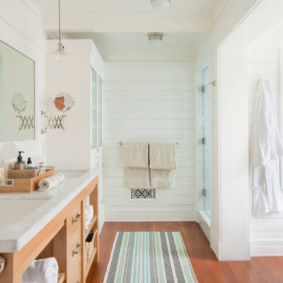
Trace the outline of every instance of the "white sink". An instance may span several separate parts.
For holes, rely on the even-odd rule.
[[[10,226],[17,223],[30,214],[36,209],[49,200],[47,199],[0,199],[0,226]]]
[[[62,171],[60,170],[59,172],[63,173],[66,179],[67,178],[76,178],[80,177],[88,171],[86,170],[62,170]]]

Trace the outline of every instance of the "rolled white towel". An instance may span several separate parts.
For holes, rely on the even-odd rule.
[[[85,209],[86,214],[90,215],[92,219],[94,213],[94,209],[92,205],[87,205],[86,204]]]
[[[87,231],[89,224],[90,224],[93,217],[94,212],[93,211],[93,206],[88,206],[87,208],[86,206],[85,213],[85,228]]]
[[[39,189],[37,190],[42,191],[48,190],[55,187],[61,182],[65,179],[63,174],[61,173],[56,173],[55,175],[41,180],[38,183]]]
[[[56,258],[53,257],[51,258],[36,260],[34,260],[25,272],[24,271],[23,278],[23,283],[29,282],[44,283],[57,283],[58,281],[58,275],[59,269],[58,264]]]
[[[94,209],[92,205],[86,205],[85,208],[85,230],[87,230],[89,225],[90,224],[94,214]]]

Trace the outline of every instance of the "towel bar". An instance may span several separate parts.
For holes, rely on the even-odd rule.
[[[119,143],[121,147],[123,145],[123,141],[121,141]],[[179,145],[179,142],[176,142],[176,145]]]

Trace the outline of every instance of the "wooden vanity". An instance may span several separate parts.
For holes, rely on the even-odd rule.
[[[6,264],[4,271],[0,275],[0,283],[22,283],[22,275],[34,259],[42,259],[50,257],[55,257],[59,265],[59,278],[58,282],[75,283],[83,283],[88,281],[88,275],[90,274],[95,262],[99,260],[99,245],[98,200],[98,177],[96,177],[66,206],[38,233],[22,248],[18,251],[13,253],[0,253],[1,256],[5,258]],[[88,197],[94,209],[94,216],[87,230],[85,228],[85,201]],[[92,230],[94,232],[93,251],[89,259],[87,259],[87,254],[85,242],[88,235]]]

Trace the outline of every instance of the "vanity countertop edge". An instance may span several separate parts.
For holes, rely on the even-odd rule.
[[[98,176],[98,169],[92,169],[87,171],[78,177],[66,177],[64,181],[55,188],[45,192],[41,192],[35,191],[34,193],[24,194],[0,194],[0,200],[20,199],[24,199],[32,201],[35,199],[47,199],[44,203],[18,222],[9,226],[0,226],[0,253],[12,253],[17,252],[20,250],[31,240],[55,217],[94,179]],[[0,217],[6,217],[6,215],[0,215]],[[20,208],[17,213],[21,213]]]

